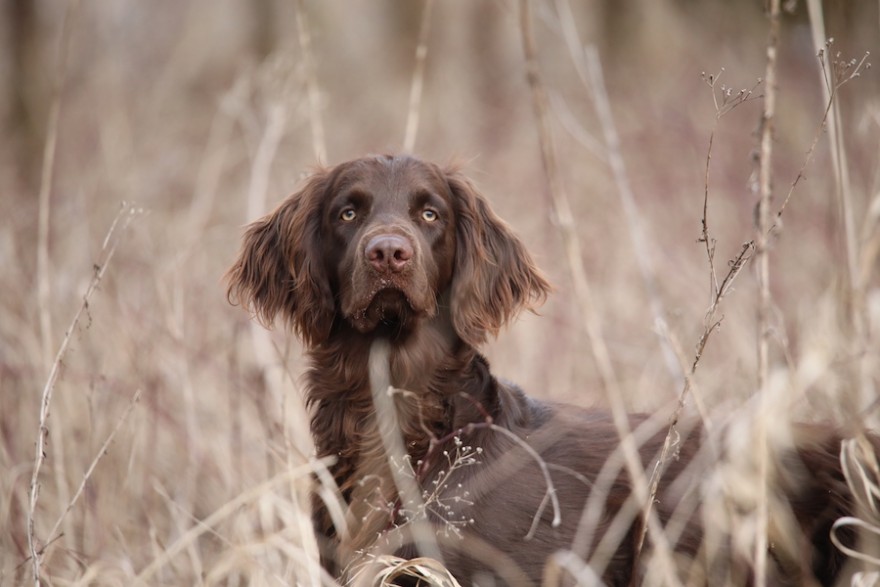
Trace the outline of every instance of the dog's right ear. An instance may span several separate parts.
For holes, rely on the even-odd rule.
[[[321,217],[328,176],[327,169],[313,174],[302,189],[285,200],[274,211],[248,226],[238,258],[226,274],[228,300],[233,304],[240,304],[255,315],[265,325],[270,327],[279,316],[297,332],[305,344],[313,346],[322,342],[329,336],[334,314],[333,296],[321,253]]]
[[[487,200],[466,177],[453,167],[443,171],[453,198],[457,216],[455,270],[452,286],[452,311],[455,330],[464,341],[473,346],[481,344],[524,309],[533,309],[542,303],[552,288],[532,259],[527,249],[506,224],[491,209]]]

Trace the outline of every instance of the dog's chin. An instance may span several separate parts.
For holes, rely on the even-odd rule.
[[[363,309],[354,313],[349,319],[355,329],[362,333],[396,338],[410,332],[422,312],[416,308],[408,297],[403,291],[396,289],[383,289],[378,292],[364,305]]]

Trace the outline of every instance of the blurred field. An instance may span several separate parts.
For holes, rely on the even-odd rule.
[[[33,584],[27,524],[42,394],[54,360],[95,271],[106,270],[71,337],[51,399],[47,441],[34,520],[45,585],[308,584],[316,577],[306,514],[310,441],[298,381],[303,365],[298,342],[278,331],[267,334],[226,301],[222,276],[237,250],[243,225],[275,206],[315,163],[314,121],[323,122],[328,163],[402,148],[423,2],[399,0],[302,2],[225,0],[76,2],[4,0],[0,58],[0,267],[0,585]],[[646,244],[633,248],[633,221],[624,214],[590,89],[581,81],[561,34],[557,2],[535,1],[535,31],[541,71],[551,97],[553,133],[606,343],[630,408],[654,411],[675,402],[682,384],[666,360],[651,306],[654,302],[690,361],[709,305],[709,269],[700,236],[706,154],[716,110],[700,72],[717,73],[737,91],[764,75],[766,24],[760,2],[637,0],[571,3],[582,42],[597,47]],[[523,57],[516,2],[439,0],[433,4],[415,154],[442,162],[457,160],[522,237],[558,289],[539,316],[525,316],[485,350],[497,374],[518,382],[533,395],[589,405],[605,404],[551,210]],[[836,173],[825,132],[787,210],[771,253],[773,303],[771,367],[783,377],[789,414],[847,420],[851,408],[873,402],[879,375],[880,283],[877,276],[880,206],[880,84],[875,67],[841,88],[838,102],[845,153]],[[783,22],[774,167],[777,206],[803,164],[826,105],[806,4],[798,1]],[[709,218],[720,273],[754,232],[753,160],[761,101],[754,99],[720,119],[710,171]],[[711,411],[741,407],[756,393],[756,280],[749,264],[722,305],[723,323],[713,334],[695,376],[696,391]],[[828,1],[823,8],[826,35],[845,59],[880,54],[879,3]],[[309,33],[320,109],[313,111],[297,18]],[[103,240],[124,203],[127,207],[110,240],[114,255],[108,260]],[[116,427],[112,443],[78,492],[87,471]],[[639,258],[657,280],[653,297],[646,289]],[[848,269],[847,234],[856,245],[854,271]],[[842,195],[850,202],[854,225],[846,229]]]

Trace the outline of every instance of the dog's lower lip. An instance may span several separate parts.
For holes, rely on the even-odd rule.
[[[378,292],[371,303],[378,302],[379,305],[387,304],[388,307],[383,307],[382,312],[384,313],[390,309],[393,315],[400,311],[406,314],[420,312],[414,305],[411,299],[405,291],[394,288],[387,288]],[[387,301],[382,300],[383,296],[387,296]]]
[[[377,287],[369,296],[364,298],[362,302],[350,316],[356,326],[360,329],[371,330],[381,323],[392,323],[401,320],[408,320],[407,316],[417,315],[422,312],[404,289],[393,286]]]
[[[386,282],[379,285],[383,287],[379,287],[370,297],[366,305],[365,310],[380,298],[380,296],[387,295],[398,294],[405,300],[406,304],[410,306],[411,309],[416,310],[416,308],[410,296],[404,289],[395,286]]]

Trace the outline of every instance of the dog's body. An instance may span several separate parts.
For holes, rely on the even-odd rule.
[[[315,173],[303,189],[248,229],[240,258],[230,271],[230,297],[253,309],[267,323],[281,315],[303,339],[311,359],[307,397],[313,412],[311,427],[319,457],[336,457],[330,471],[344,499],[340,510],[326,496],[315,500],[314,520],[327,567],[338,573],[364,550],[377,545],[404,555],[436,554],[464,585],[482,576],[494,576],[509,584],[538,584],[553,553],[566,550],[591,563],[604,582],[620,586],[639,582],[647,573],[678,572],[694,584],[748,584],[752,579],[751,554],[702,510],[709,462],[720,455],[701,455],[700,427],[682,423],[678,449],[666,465],[652,515],[663,536],[649,532],[644,548],[639,548],[645,502],[633,492],[617,429],[607,413],[535,401],[511,384],[496,379],[476,348],[521,310],[540,302],[550,289],[523,246],[466,179],[457,172],[407,157],[376,157],[357,160]],[[832,584],[844,558],[828,540],[832,522],[852,508],[837,458],[841,439],[826,427],[798,427],[795,436],[808,438],[786,453],[792,467],[767,490],[791,505],[770,533],[796,529],[799,535],[770,543],[769,584]],[[650,477],[666,432],[662,424],[640,415],[629,419],[646,477]],[[389,396],[410,465],[389,458],[388,435],[375,411],[384,391],[376,381],[385,381],[398,391]],[[679,568],[646,566],[655,550]],[[413,525],[427,521],[433,530],[426,545]],[[419,486],[415,496],[400,490],[401,474]]]

